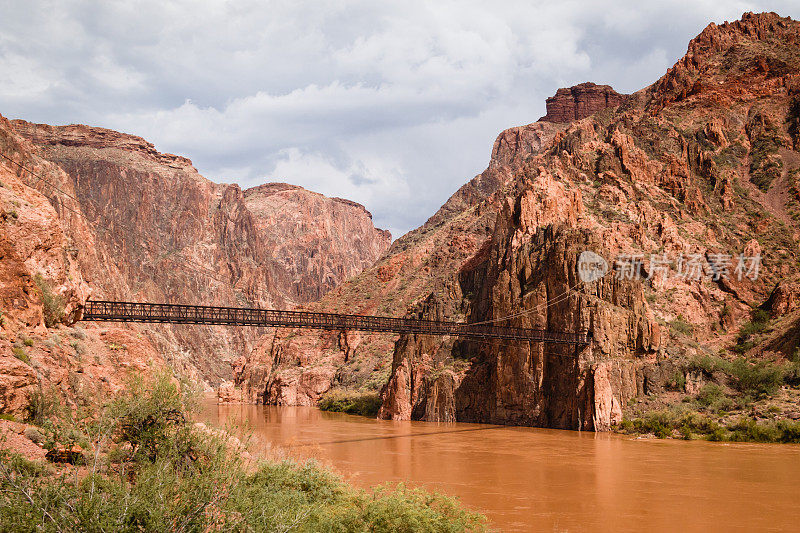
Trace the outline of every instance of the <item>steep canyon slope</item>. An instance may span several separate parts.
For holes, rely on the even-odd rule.
[[[658,82],[626,99],[622,105],[572,123],[545,148],[525,162],[503,202],[486,254],[460,270],[459,282],[470,322],[491,320],[521,326],[592,333],[593,341],[587,348],[571,349],[543,344],[457,343],[445,354],[428,339],[401,337],[394,355],[392,378],[384,391],[381,416],[519,424],[574,429],[606,430],[621,422],[628,402],[704,376],[691,371],[685,361],[698,355],[715,356],[734,345],[735,326],[745,321],[777,284],[791,284],[798,276],[798,225],[795,218],[798,164],[796,122],[800,24],[773,14],[747,15],[740,21],[719,26],[712,24],[690,43],[688,53]],[[603,278],[589,283],[579,280],[577,258],[588,249],[606,258],[612,270]],[[760,258],[760,273],[745,272],[740,258]],[[765,354],[757,345],[751,349],[751,356],[788,357],[791,352]],[[699,275],[686,275],[689,261],[694,261]],[[463,361],[462,371],[447,367]],[[440,312],[441,303],[428,312]]]

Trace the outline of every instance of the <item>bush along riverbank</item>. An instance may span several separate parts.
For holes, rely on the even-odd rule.
[[[366,491],[355,489],[330,472],[311,462],[303,464],[252,459],[241,447],[240,443],[225,433],[189,422],[192,400],[170,377],[162,375],[150,383],[135,382],[112,403],[59,413],[58,403],[39,397],[31,411],[38,426],[28,424],[23,433],[39,439],[49,451],[47,456],[59,464],[33,459],[11,451],[14,447],[5,445],[9,432],[0,437],[0,531],[387,531],[484,531],[485,523],[483,516],[467,511],[450,497],[397,486],[385,486]]]
[[[328,391],[318,402],[318,408],[324,411],[339,412],[375,418],[381,406],[381,402],[379,394],[375,392],[361,392],[342,389]]]
[[[705,354],[686,361],[673,380],[672,390],[631,400],[624,419],[616,428],[619,432],[631,434],[648,434],[660,438],[704,439],[719,441],[800,443],[800,348],[788,360],[780,358],[774,359],[755,358],[737,354],[735,349],[727,357]],[[694,386],[690,389],[687,385],[687,375],[692,379]]]

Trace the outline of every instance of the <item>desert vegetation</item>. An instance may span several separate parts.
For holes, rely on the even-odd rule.
[[[367,491],[354,489],[334,474],[312,462],[271,461],[247,459],[240,442],[226,434],[191,422],[192,396],[165,373],[151,382],[135,381],[118,398],[107,404],[64,410],[50,392],[39,392],[29,413],[30,433],[35,432],[56,459],[72,464],[55,464],[33,461],[0,448],[0,529],[7,531],[431,531],[484,530],[483,518],[466,510],[451,498],[401,486],[386,486]]]
[[[651,434],[659,438],[706,439],[716,441],[775,442],[800,443],[800,415],[794,408],[800,395],[800,351],[799,347],[789,359],[770,359],[740,355],[727,356],[706,354],[690,358],[672,381],[673,389],[679,393],[685,393],[686,375],[692,373],[705,383],[693,394],[686,394],[673,401],[664,401],[656,396],[635,402],[629,414],[616,429],[624,433]],[[765,329],[766,316],[754,312],[753,319],[742,326],[738,340],[732,351],[741,353],[742,340]]]
[[[50,284],[41,274],[37,274],[34,278],[34,282],[37,288],[42,304],[46,327],[50,328],[54,327],[60,323],[64,318],[64,302],[62,297],[54,293]]]
[[[321,399],[318,404],[319,409],[326,411],[339,412],[370,417],[376,417],[381,405],[380,395],[375,392],[363,392],[339,389],[335,389],[325,394]]]

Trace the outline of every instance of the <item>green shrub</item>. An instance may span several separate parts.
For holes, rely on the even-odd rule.
[[[689,361],[688,366],[689,370],[698,370],[710,376],[712,374],[716,371],[722,370],[727,366],[727,361],[717,356],[714,356],[707,354],[695,356]]]
[[[686,379],[684,373],[681,371],[676,371],[672,376],[669,381],[669,386],[674,390],[681,392],[685,391]]]
[[[681,410],[673,408],[646,413],[643,417],[631,420],[625,419],[617,429],[630,433],[651,433],[660,438],[668,438],[677,432],[684,439],[701,438],[712,441],[767,442],[800,443],[800,421],[782,420],[761,422],[748,418],[740,418],[725,426],[704,415],[687,409]]]
[[[34,345],[34,341],[32,338],[26,337],[23,342],[25,346],[31,347]]]
[[[64,318],[64,302],[62,297],[53,293],[50,283],[45,280],[40,274],[37,274],[34,279],[43,307],[45,321],[45,325],[49,328],[54,327],[60,323]]]
[[[743,325],[740,329],[739,336],[740,334],[740,338],[746,338],[752,335],[756,334],[761,333],[766,330],[768,325],[768,321],[752,320]]]
[[[85,354],[86,350],[86,348],[84,344],[77,340],[74,340],[70,342],[70,346],[72,347],[75,352],[77,356],[81,356]]]
[[[28,397],[28,404],[25,409],[25,417],[26,421],[38,426],[42,426],[52,417],[58,413],[58,409],[61,404],[61,399],[55,389],[50,389],[44,390],[40,387],[30,393]]]
[[[333,474],[311,462],[300,465],[293,463],[247,463],[227,445],[225,437],[182,422],[191,406],[191,396],[178,389],[171,380],[160,376],[153,384],[133,383],[128,391],[98,413],[88,414],[76,428],[86,427],[87,445],[102,451],[105,440],[96,435],[109,435],[117,453],[107,454],[122,463],[95,462],[85,475],[77,476],[69,470],[49,476],[40,465],[0,455],[0,530],[9,531],[317,531],[437,531],[446,532],[486,530],[483,517],[466,511],[453,498],[398,486],[382,487],[367,491],[354,489]],[[133,445],[143,451],[152,444],[155,454],[133,452]]]
[[[30,365],[30,359],[23,348],[18,346],[12,348],[12,353],[16,358],[25,363]]]
[[[643,417],[628,421],[623,424],[627,432],[644,433],[651,433],[660,438],[668,438],[676,432],[684,439],[690,439],[696,436],[705,436],[719,433],[722,429],[718,424],[702,414],[684,407],[675,407],[670,409],[665,409],[648,412]]]
[[[137,459],[145,458],[150,461],[156,461],[162,453],[179,453],[170,446],[176,443],[183,443],[180,452],[183,456],[190,456],[194,453],[191,440],[187,438],[187,425],[186,412],[193,403],[188,393],[178,387],[167,373],[160,373],[149,386],[140,378],[133,379],[125,393],[119,396],[110,406],[111,416],[117,426],[117,433],[121,441],[130,444],[132,456]]]
[[[779,436],[773,427],[758,424],[755,420],[741,420],[728,427],[732,434],[731,438],[738,441],[751,442],[775,442]]]
[[[321,399],[318,404],[318,408],[324,411],[340,412],[370,417],[376,417],[382,403],[381,402],[379,395],[373,392],[357,392],[338,389],[327,392]]]
[[[790,104],[787,116],[788,132],[796,144],[800,142],[800,97],[795,97]]]
[[[6,472],[14,472],[19,473],[27,477],[38,477],[47,473],[46,465],[37,462],[31,461],[16,453],[0,448],[0,462],[7,468]]]
[[[735,405],[733,401],[725,395],[724,390],[718,385],[714,383],[710,383],[703,386],[703,388],[699,391],[696,399],[699,404],[712,412],[726,411],[732,409]]]
[[[800,361],[795,359],[791,361],[784,366],[784,373],[783,380],[787,385],[794,386],[800,386]]]
[[[722,388],[718,385],[713,383],[705,384],[698,393],[697,400],[700,405],[707,407],[718,401],[725,396]]]
[[[732,351],[737,354],[743,355],[750,351],[756,345],[754,341],[742,341],[740,340],[737,344],[732,347]]]
[[[783,164],[781,160],[774,156],[782,145],[779,135],[773,130],[768,130],[767,132],[751,142],[750,161],[750,174],[751,180],[762,192],[767,192],[773,180],[780,177],[782,172]]]
[[[760,308],[756,308],[751,311],[751,318],[752,322],[757,323],[767,323],[770,321],[770,317],[769,313],[765,310]]]
[[[757,361],[752,363],[744,358],[738,358],[731,362],[728,368],[728,373],[733,378],[736,388],[742,392],[757,395],[772,395],[783,384],[784,376],[784,369],[782,365],[767,361]]]
[[[754,347],[756,344],[752,337],[763,332],[768,328],[770,321],[770,317],[767,311],[757,308],[751,312],[751,320],[743,325],[740,329],[736,344],[733,348],[734,353],[744,354]]]
[[[669,323],[671,329],[676,332],[683,335],[691,335],[693,331],[693,326],[684,320],[681,314],[674,320]]]

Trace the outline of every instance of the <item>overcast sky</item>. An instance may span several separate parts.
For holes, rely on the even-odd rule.
[[[586,81],[609,84],[621,92],[633,92],[653,82],[686,51],[687,43],[711,21],[737,20],[744,11],[772,11],[800,18],[800,1],[735,1],[713,0],[634,2],[559,1],[555,2],[342,1],[230,2],[51,2],[0,0],[0,115],[53,124],[85,123],[143,136],[160,150],[188,156],[204,176],[219,182],[237,182],[244,188],[270,181],[287,181],[327,195],[347,198],[366,204],[378,226],[390,229],[395,237],[423,223],[456,189],[486,167],[494,138],[502,129],[536,121],[545,111],[544,100],[558,88]]]

